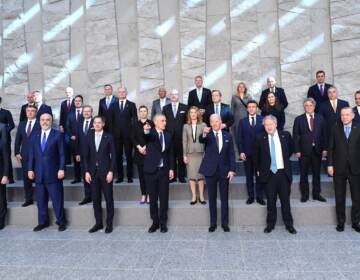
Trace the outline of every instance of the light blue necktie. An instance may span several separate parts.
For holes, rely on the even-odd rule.
[[[345,126],[345,133],[347,140],[349,138],[350,132],[350,127],[349,126]]]
[[[220,115],[219,112],[220,114],[219,109],[219,105],[216,104],[215,106],[216,110],[215,109],[215,114]]]
[[[173,105],[173,112],[174,118],[176,118],[177,110],[176,105]]]
[[[277,171],[276,155],[275,147],[274,136],[269,136],[271,137],[270,140],[271,140],[270,142],[270,146],[271,162],[271,168],[270,168],[273,173],[275,174]]]
[[[41,143],[41,150],[44,151],[46,146],[46,133],[43,133],[43,137]]]

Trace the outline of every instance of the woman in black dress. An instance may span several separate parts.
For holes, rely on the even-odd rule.
[[[261,113],[262,116],[272,115],[276,117],[277,119],[277,127],[279,130],[283,130],[285,123],[285,117],[284,106],[279,103],[278,98],[273,94],[275,93],[269,93],[267,97],[266,102]]]

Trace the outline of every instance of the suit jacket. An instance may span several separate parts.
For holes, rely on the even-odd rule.
[[[293,129],[294,151],[296,153],[300,152],[303,155],[311,155],[313,150],[313,142],[315,145],[315,150],[319,155],[323,151],[327,149],[327,135],[326,131],[327,131],[326,123],[323,117],[319,114],[315,113],[314,118],[314,131],[311,131],[308,122],[306,114],[305,113],[296,117],[294,123]]]
[[[79,130],[78,127],[80,122],[82,122],[83,118],[82,113],[79,117],[77,121],[76,118],[76,113],[74,112],[70,112],[67,117],[66,124],[66,129],[68,136],[69,134],[70,142],[70,146],[72,150],[72,152],[76,152],[78,141],[78,134]],[[72,136],[76,137],[74,138],[76,139],[71,139]]]
[[[318,85],[319,84],[314,84],[313,86],[309,87],[307,95],[308,98],[312,98],[316,101],[316,105],[315,112],[318,113],[320,108],[320,104],[324,102],[329,100],[327,92],[328,90],[332,85],[330,84],[325,83],[324,86],[324,92],[322,96]]]
[[[183,134],[182,138],[183,144],[183,153],[185,156],[189,154],[196,153],[203,153],[204,151],[204,144],[199,142],[199,138],[202,133],[203,133],[203,128],[207,126],[206,125],[205,123],[200,123],[196,125],[196,127],[195,138],[194,138],[191,124],[185,124],[183,130]]]
[[[222,123],[226,124],[226,130],[230,130],[228,129],[233,125],[234,121],[234,117],[231,111],[231,109],[229,105],[227,104],[221,103],[220,114],[222,122]],[[210,125],[210,117],[213,113],[214,115],[214,104],[211,104],[206,108],[204,116],[204,121],[209,127]]]
[[[354,120],[355,122],[360,123],[360,116],[356,105],[354,108],[353,106],[354,116],[355,114]]]
[[[171,103],[163,107],[163,113],[166,117],[167,122],[166,126],[166,130],[169,131],[174,138],[175,141],[182,141],[182,133],[184,124],[186,123],[187,107],[185,104],[179,103],[177,111],[176,117],[174,117],[172,109],[172,105]]]
[[[109,128],[114,138],[127,137],[131,138],[131,132],[137,120],[137,111],[135,103],[128,100],[127,99],[122,112],[120,110],[119,99],[118,102],[112,104],[110,110],[109,114],[110,118]]]
[[[22,105],[20,113],[19,122],[19,123],[23,121],[26,121],[27,120],[26,111],[27,106],[28,108],[29,103],[25,103],[27,104]],[[33,105],[35,106],[35,102]]]
[[[330,135],[329,139],[328,152],[328,166],[334,166],[334,175],[347,175],[347,168],[348,166],[352,175],[360,175],[360,160],[359,162],[360,154],[360,125],[354,122],[352,123],[351,132],[347,140],[345,134],[343,124],[339,122],[333,126]]]
[[[146,141],[144,135],[144,127],[145,123],[147,123],[152,127],[150,128],[154,128],[154,124],[151,120],[147,120],[144,124],[139,119],[136,123],[132,132],[132,144],[133,142],[135,152],[134,153],[134,160],[137,164],[142,165],[143,165],[144,161],[144,155],[140,154],[137,148],[135,147],[138,145],[142,146],[142,147],[146,145]]]
[[[8,134],[7,140],[10,142],[11,142],[11,136],[10,134],[11,130],[15,128],[15,126],[12,115],[10,111],[2,108],[0,108],[0,123],[6,124],[5,125],[5,127]]]
[[[47,113],[51,115],[52,116],[53,116],[52,112],[52,108],[49,106],[43,103],[38,109],[36,117],[38,121],[39,119],[40,121],[40,116],[45,113]]]
[[[84,142],[83,149],[83,164],[85,172],[89,172],[92,177],[94,177],[96,171],[100,176],[105,178],[108,172],[114,172],[115,168],[116,160],[116,156],[114,140],[111,134],[104,131],[103,132],[101,140],[98,151],[96,151],[95,138],[95,131],[91,130],[86,137]]]
[[[110,109],[113,104],[118,104],[118,98],[114,96],[113,95],[111,102],[109,106],[109,108],[107,108],[106,103],[106,97],[103,98],[99,100],[99,104],[98,115],[104,117],[105,119],[105,125],[104,129],[105,131],[109,131],[110,127],[109,127],[111,120],[111,118]]]
[[[160,164],[161,160],[163,161],[163,168],[166,170],[174,170],[174,161],[173,144],[172,135],[168,131],[164,131],[163,133],[165,144],[165,148],[162,152],[162,147],[159,139],[159,135],[155,129],[151,129],[149,133],[144,135],[146,143],[146,154],[144,160],[144,173],[155,173]]]
[[[344,100],[338,99],[337,104],[336,112],[334,112],[333,108],[329,100],[322,103],[321,104],[319,109],[319,113],[323,116],[327,123],[327,132],[329,136],[331,129],[333,125],[340,121],[340,115],[341,109],[345,107],[349,107],[349,103],[348,102]]]
[[[280,104],[283,105],[284,110],[288,105],[288,103],[284,89],[279,87],[275,87],[275,95],[278,99]],[[262,91],[259,103],[259,108],[262,110],[266,102],[268,94],[270,93],[270,89],[269,88]]]
[[[70,112],[74,112],[75,111],[75,107],[74,100],[73,98],[68,111],[68,109],[67,104],[68,100],[64,100],[61,102],[60,111],[60,116],[59,125],[63,127],[66,132],[66,130],[67,118]]]
[[[0,181],[3,176],[9,176],[9,167],[10,169],[9,160],[9,156],[10,152],[7,138],[7,134],[6,127],[4,124],[0,123]]]
[[[259,181],[263,183],[267,183],[271,172],[270,168],[271,166],[271,157],[268,136],[269,135],[265,132],[258,135],[256,140],[254,152],[254,163],[255,171],[259,173]],[[290,133],[285,131],[278,130],[278,134],[280,139],[284,164],[284,171],[290,182],[292,181],[292,171],[291,167],[290,158],[293,152],[293,145]]]
[[[205,109],[210,105],[212,104],[212,99],[211,90],[206,88],[203,88],[202,96],[201,100],[198,99],[197,92],[196,88],[189,92],[188,101],[188,107],[195,106],[199,108],[200,109]]]
[[[77,130],[76,147],[75,151],[77,155],[82,155],[83,150],[82,148],[86,140],[87,135],[93,131],[94,130],[93,125],[93,119],[90,120],[89,125],[88,131],[85,135],[83,128],[83,127],[85,120],[84,118],[80,118],[82,119],[78,122],[77,123]]]
[[[55,129],[51,129],[46,144],[44,152],[41,149],[41,130],[37,131],[32,138],[29,146],[28,161],[28,171],[35,171],[35,182],[45,184],[57,183],[60,181],[57,176],[59,170],[65,170],[65,163],[64,146],[62,133]]]
[[[218,147],[216,142],[216,138],[212,129],[205,137],[201,134],[199,138],[200,142],[205,144],[205,151],[203,159],[200,166],[199,173],[207,177],[217,176],[217,169],[220,173],[220,177],[225,178],[227,177],[229,171],[236,172],[236,168],[234,147],[232,137],[230,133],[226,130],[222,130],[223,144],[221,151],[219,152]]]
[[[34,122],[30,135],[31,136],[27,136],[26,128],[27,122],[27,120],[26,120],[19,123],[16,135],[14,147],[14,153],[15,155],[20,154],[22,158],[23,168],[27,168],[28,156],[29,150],[29,146],[31,142],[31,138],[40,131],[40,127],[39,122],[35,120],[35,124]]]
[[[151,115],[151,119],[153,119],[156,114],[161,113],[162,113],[162,109],[160,105],[160,99],[155,99],[157,100],[154,100],[152,104]],[[172,101],[168,98],[166,98],[165,103],[165,105],[163,106],[170,104],[171,102]]]
[[[249,121],[249,117],[244,118],[239,121],[237,133],[236,137],[237,145],[239,153],[243,153],[247,156],[252,156],[255,147],[255,143],[257,135],[265,131],[262,123],[263,119],[263,117],[259,115],[256,115],[256,120],[255,127],[252,127],[250,122]]]

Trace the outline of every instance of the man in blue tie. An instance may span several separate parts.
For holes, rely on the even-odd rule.
[[[296,230],[293,226],[293,220],[290,207],[290,190],[292,179],[291,165],[289,159],[293,152],[293,146],[290,132],[277,130],[277,118],[271,115],[267,115],[263,120],[265,132],[258,135],[255,146],[254,155],[254,165],[260,182],[265,184],[265,188],[267,197],[267,225],[263,232],[270,233],[276,225],[277,213],[276,203],[278,195],[280,199],[283,221],[288,232],[292,234],[296,234]]]
[[[28,163],[28,176],[30,180],[35,180],[36,188],[36,194],[38,210],[38,224],[34,229],[34,231],[40,231],[49,226],[48,205],[48,199],[50,195],[56,218],[56,222],[58,226],[58,230],[62,231],[66,230],[66,222],[64,210],[64,199],[63,182],[65,166],[65,160],[63,140],[62,134],[59,131],[52,128],[52,115],[45,113],[40,116],[40,123],[41,129],[32,138],[29,146]]]
[[[352,226],[355,231],[360,232],[360,190],[359,186],[360,182],[360,129],[357,123],[353,121],[354,117],[354,113],[351,107],[345,107],[340,111],[341,122],[333,126],[329,137],[328,154],[328,174],[333,177],[333,182],[335,191],[335,195],[337,222],[336,230],[340,232],[344,231],[344,226],[346,219],[345,213],[346,199],[346,188],[347,182],[349,182],[352,202],[351,216]]]

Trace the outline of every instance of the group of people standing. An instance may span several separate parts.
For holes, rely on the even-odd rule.
[[[285,110],[288,105],[285,91],[276,85],[275,79],[271,77],[267,79],[268,88],[263,91],[258,102],[248,93],[245,82],[239,83],[229,105],[222,102],[221,90],[210,90],[203,87],[203,77],[195,77],[195,88],[189,92],[187,106],[179,101],[179,91],[172,89],[168,98],[165,87],[158,90],[159,99],[153,100],[150,119],[147,106],[141,105],[137,111],[136,104],[127,99],[127,91],[125,87],[118,88],[118,97],[113,96],[113,87],[109,84],[104,86],[105,97],[99,101],[99,111],[97,116],[93,116],[93,107],[83,104],[83,96],[74,94],[73,88],[66,88],[66,99],[61,103],[59,130],[52,128],[53,119],[51,108],[43,103],[41,93],[37,90],[27,95],[28,102],[22,106],[15,142],[15,158],[22,163],[25,199],[24,207],[33,204],[32,184],[35,180],[39,222],[33,231],[39,231],[49,226],[47,202],[51,198],[60,232],[66,229],[64,206],[63,179],[65,175],[65,165],[74,161],[74,179],[72,183],[84,182],[84,199],[78,203],[82,205],[93,202],[96,223],[88,232],[95,232],[103,228],[101,198],[103,192],[106,203],[106,233],[112,232],[114,211],[113,182],[120,183],[124,181],[123,153],[126,159],[126,176],[129,183],[133,183],[133,163],[137,164],[141,193],[140,204],[150,204],[150,215],[153,222],[148,232],[167,232],[167,217],[169,194],[169,183],[177,181],[184,183],[187,176],[191,192],[190,204],[206,204],[204,190],[207,186],[210,214],[210,233],[217,229],[217,193],[219,188],[221,204],[221,226],[225,232],[229,232],[229,183],[236,173],[235,154],[237,149],[239,159],[244,162],[248,195],[247,204],[257,203],[268,206],[267,225],[264,232],[270,233],[276,225],[276,200],[280,198],[283,218],[286,228],[290,233],[295,234],[290,204],[290,189],[292,178],[290,157],[294,154],[299,159],[301,202],[309,201],[308,173],[311,168],[313,179],[312,198],[325,203],[325,198],[321,196],[320,173],[322,158],[328,157],[327,171],[334,179],[338,231],[344,230],[345,212],[346,179],[350,182],[353,203],[352,220],[354,229],[360,232],[360,195],[356,188],[360,181],[360,164],[356,159],[359,152],[360,133],[357,128],[357,123],[360,119],[360,91],[355,94],[356,107],[351,108],[346,101],[338,99],[338,93],[335,87],[325,82],[325,71],[318,71],[316,75],[317,83],[310,88],[304,103],[304,113],[295,118],[292,135],[284,130],[285,120]],[[0,157],[1,187],[3,191],[11,176],[10,155],[10,131],[15,127],[10,112],[0,108],[0,120],[1,152]],[[0,226],[4,228],[6,209],[6,192],[1,191]]]

